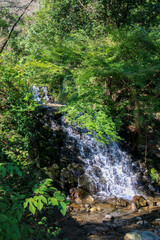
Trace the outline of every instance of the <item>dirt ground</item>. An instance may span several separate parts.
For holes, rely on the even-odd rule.
[[[100,212],[102,211],[92,212],[86,212],[85,210],[77,209],[72,209],[64,218],[60,215],[56,215],[56,221],[54,222],[55,226],[61,227],[62,231],[58,239],[69,240],[123,240],[126,233],[135,230],[151,231],[160,236],[160,207],[147,207],[139,209],[139,211],[135,212],[131,212],[130,210],[123,208],[111,213],[106,215],[106,211]]]

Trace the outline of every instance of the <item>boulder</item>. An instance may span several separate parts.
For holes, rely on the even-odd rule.
[[[144,231],[136,230],[136,231],[128,233],[126,233],[125,237],[124,235],[124,240],[160,240],[160,237],[159,236],[155,234],[150,231]]]
[[[129,201],[126,200],[122,198],[112,197],[113,198],[109,198],[105,200],[106,203],[111,204],[117,207],[125,207],[129,205]]]
[[[108,199],[106,199],[106,202],[115,206],[117,205],[118,198],[117,198],[114,196]]]
[[[77,186],[78,182],[78,177],[82,174],[83,170],[83,167],[76,163],[71,163],[66,166],[68,167],[64,167],[61,171],[60,176],[61,185],[62,189],[64,189],[68,190],[76,186]]]
[[[125,207],[130,203],[124,199],[120,198],[121,199],[117,199],[116,204],[117,207]]]
[[[80,187],[85,189],[92,194],[96,193],[97,191],[95,184],[93,183],[91,179],[89,179],[89,178],[86,174],[82,174],[79,178],[79,185]]]
[[[147,205],[150,206],[156,206],[159,201],[160,203],[160,199],[157,197],[146,196],[147,201]]]
[[[90,195],[89,195],[83,199],[83,203],[88,204],[92,204],[94,201],[93,197]]]
[[[92,204],[94,201],[93,197],[86,191],[84,189],[80,188],[74,188],[70,189],[70,199],[74,202],[78,203],[82,203],[83,202],[85,204]]]
[[[108,203],[97,203],[96,205],[95,203],[93,207],[97,209],[97,211],[102,211],[106,213],[111,213],[115,211],[116,209],[117,208],[113,205]]]
[[[134,203],[135,203],[137,208],[146,207],[147,206],[147,202],[144,197],[140,196],[134,196],[132,200],[133,202]]]

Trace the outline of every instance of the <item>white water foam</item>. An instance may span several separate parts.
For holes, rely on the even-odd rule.
[[[103,145],[102,143],[95,141],[94,137],[90,135],[80,134],[75,133],[72,127],[64,124],[63,127],[63,131],[66,131],[70,137],[78,143],[78,147],[80,151],[81,160],[83,161],[85,169],[85,175],[88,179],[91,189],[94,189],[94,197],[102,198],[102,200],[108,197],[113,196],[130,200],[137,194],[135,187],[136,182],[136,177],[132,169],[131,163],[132,161],[128,154],[122,151],[117,144],[112,142],[108,145]],[[79,183],[79,188],[81,185]]]

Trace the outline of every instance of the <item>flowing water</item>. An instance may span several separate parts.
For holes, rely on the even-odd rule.
[[[68,133],[68,137],[72,138],[72,144],[76,144],[79,151],[79,155],[81,160],[84,164],[85,172],[84,174],[87,178],[90,186],[90,190],[95,195],[93,196],[102,199],[112,196],[115,196],[119,198],[132,199],[137,193],[135,188],[136,184],[136,177],[133,171],[132,166],[132,159],[127,153],[122,151],[116,143],[112,142],[108,145],[108,144],[104,145],[101,143],[96,141],[92,135],[77,133],[74,128],[63,123],[62,127],[63,131]],[[81,181],[79,181],[79,188],[81,185]]]
[[[49,102],[48,91],[46,86],[38,87],[40,86],[32,86],[31,92],[32,92],[35,102],[36,101],[41,104],[42,104],[43,100],[48,103]]]
[[[131,157],[125,152],[121,150],[119,146],[116,143],[112,142],[108,145],[103,145],[102,143],[95,141],[94,137],[88,134],[84,134],[85,131],[78,128],[74,128],[64,123],[64,119],[62,116],[61,123],[61,128],[67,137],[64,141],[64,149],[66,143],[66,148],[70,148],[72,144],[72,146],[76,146],[77,151],[75,154],[78,158],[83,164],[84,170],[84,174],[78,179],[78,183],[79,187],[85,187],[83,182],[83,178],[87,179],[89,187],[88,187],[93,196],[97,198],[104,199],[111,196],[115,196],[119,198],[130,199],[138,193],[135,188],[137,180],[135,173],[133,170]],[[34,96],[34,99],[40,103],[42,103],[42,95],[40,92],[40,88],[34,86],[32,91]],[[43,90],[43,98],[45,102],[49,102],[49,98],[47,94],[47,87],[41,87],[41,93]],[[51,125],[54,132],[56,125],[55,124],[52,118]],[[74,161],[75,156],[71,156],[72,160]],[[70,146],[67,145],[68,138]]]

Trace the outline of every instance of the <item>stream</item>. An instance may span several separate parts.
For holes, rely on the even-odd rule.
[[[137,180],[135,172],[136,167],[130,156],[126,152],[122,151],[118,145],[114,142],[110,142],[110,144],[103,145],[102,143],[96,141],[92,135],[87,134],[87,131],[78,127],[76,128],[66,124],[64,121],[64,117],[62,115],[61,120],[61,130],[64,134],[63,146],[60,151],[61,159],[69,149],[75,149],[74,151],[70,151],[69,155],[71,162],[78,162],[83,168],[83,174],[77,172],[77,187],[81,187],[85,189],[91,193],[94,198],[103,200],[109,197],[114,196],[125,199],[131,200],[133,196],[138,195],[138,191],[136,189],[137,184]],[[46,106],[50,104],[50,97],[48,96],[47,87],[43,87],[33,86],[32,91],[35,101]],[[56,131],[57,125],[54,120],[53,117],[47,118],[49,116],[46,116],[45,125],[50,125],[54,134]],[[51,109],[50,105],[47,107]]]
[[[71,201],[68,207],[66,216],[62,216],[57,209],[55,216],[51,216],[52,224],[56,228],[62,229],[58,239],[63,240],[114,240],[160,240],[160,196],[156,194],[154,188],[151,192],[154,197],[147,195],[139,181],[137,173],[141,174],[142,170],[136,162],[132,160],[131,156],[120,148],[117,143],[111,142],[105,145],[96,141],[92,135],[88,134],[86,129],[71,126],[65,123],[65,117],[58,113],[58,109],[61,105],[52,101],[50,96],[46,87],[32,86],[32,93],[35,101],[39,103],[38,111],[42,128],[42,139],[38,138],[40,163],[41,170],[45,170],[49,177],[58,182],[63,190],[68,193]],[[88,194],[83,198],[84,193]]]

